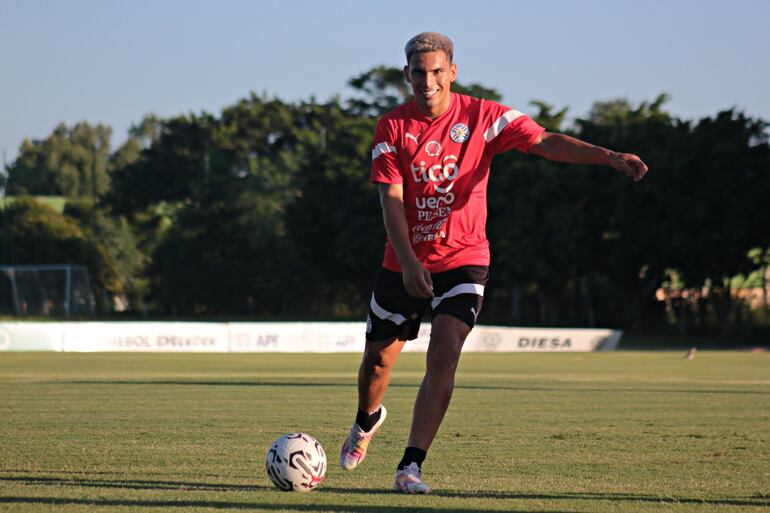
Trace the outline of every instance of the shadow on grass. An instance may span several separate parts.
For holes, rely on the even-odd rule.
[[[545,494],[531,493],[485,492],[469,492],[437,491],[434,495],[459,498],[513,499],[526,500],[582,500],[620,502],[632,502],[666,504],[689,504],[712,505],[749,506],[761,507],[770,505],[770,500],[764,497],[714,498],[670,497],[658,497],[650,495],[611,493],[599,493],[585,492]]]
[[[613,493],[585,492],[570,492],[549,494],[545,493],[525,493],[490,491],[466,491],[438,490],[432,492],[432,496],[462,499],[534,500],[582,500],[620,502],[634,502],[668,504],[692,504],[715,505],[752,506],[770,506],[770,497],[763,496],[726,498],[695,498],[673,497],[659,497],[650,495]],[[380,489],[352,489],[329,487],[325,486],[318,490],[325,493],[343,493],[386,494],[391,495],[393,491]]]
[[[390,513],[412,513],[416,511],[446,511],[446,505],[436,508],[423,508],[391,506],[368,506],[321,504],[279,504],[208,500],[202,501],[167,500],[145,501],[122,499],[96,499],[6,496],[0,498],[0,504],[30,504],[147,507],[178,507],[183,508],[200,507],[222,509],[261,509],[265,510],[282,509],[294,511],[344,511],[359,512],[380,511]],[[606,501],[619,503],[696,504],[700,505],[762,507],[770,506],[770,497],[762,495],[750,497],[702,498],[688,497],[659,497],[645,494],[584,492],[546,493],[532,493],[441,490],[433,492],[433,497],[452,499],[583,501]],[[241,492],[261,492],[282,493],[269,486],[173,481],[85,479],[66,478],[10,476],[0,477],[0,481],[36,486],[114,488],[134,490],[139,489],[184,491]],[[390,489],[343,488],[323,486],[313,493],[327,496],[331,494],[394,495]],[[463,512],[477,511],[484,512],[491,510],[452,508],[452,511]],[[297,494],[297,498],[307,496]]]
[[[174,508],[247,509],[262,511],[277,510],[299,512],[342,512],[365,513],[377,512],[390,513],[447,512],[447,505],[440,505],[436,507],[402,506],[384,506],[340,504],[294,504],[261,502],[205,501],[163,500],[150,501],[144,500],[32,497],[0,496],[0,504],[28,504],[67,506],[117,507]],[[761,507],[768,506],[767,502],[732,500],[707,500],[641,497],[618,497],[612,496],[584,497],[579,495],[571,496],[528,495],[518,496],[514,495],[510,498],[520,499],[573,500],[580,499],[641,502],[639,501],[668,504],[728,505]],[[497,513],[501,509],[462,508],[452,507],[451,511],[458,513]],[[537,510],[543,513],[569,513],[568,510]],[[504,510],[511,513],[531,511],[529,508],[525,510],[511,509]],[[461,495],[465,498],[473,498],[475,495]]]
[[[59,498],[37,497],[0,497],[0,504],[11,504],[69,506],[115,507],[175,508],[200,508],[269,511],[276,510],[296,512],[308,512],[321,513],[325,512],[372,513],[378,512],[385,513],[398,513],[443,512],[447,511],[446,506],[432,507],[421,507],[413,505],[405,506],[384,506],[337,504],[320,504],[316,503],[298,504],[259,502],[197,501],[184,501],[180,500],[162,501],[152,501],[108,499]],[[452,508],[451,511],[457,513],[499,513],[500,509]],[[567,511],[539,510],[543,513],[571,513]],[[507,509],[511,513],[524,512],[524,510],[515,510]]]
[[[248,492],[272,490],[271,486],[251,485],[244,485],[172,481],[138,480],[119,480],[89,479],[42,477],[0,477],[0,482],[13,482],[21,484],[40,486],[63,486],[128,489],[157,490],[220,491],[224,492],[235,491]]]
[[[706,394],[749,394],[766,395],[770,389],[756,390],[736,390],[714,389],[629,387],[586,388],[577,386],[509,386],[456,384],[454,389],[465,390],[488,390],[538,392],[560,392],[641,393]],[[331,387],[352,388],[357,385],[353,381],[345,383],[323,382],[262,381],[215,381],[175,380],[73,380],[69,381],[54,381],[49,383],[69,385],[123,385],[180,386],[247,387],[302,387],[325,388]],[[388,387],[403,388],[418,388],[420,384],[392,383]]]

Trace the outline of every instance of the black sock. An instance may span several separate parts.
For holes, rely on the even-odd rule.
[[[407,447],[405,450],[404,455],[402,459],[397,468],[397,471],[409,466],[413,462],[417,463],[418,467],[421,467],[427,455],[427,451],[414,447]]]
[[[374,413],[370,413],[364,412],[359,409],[357,413],[356,420],[356,424],[362,429],[366,432],[369,432],[380,419],[381,415],[381,406]]]

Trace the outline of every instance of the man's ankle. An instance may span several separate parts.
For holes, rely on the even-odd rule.
[[[416,447],[407,447],[405,450],[404,455],[402,459],[397,468],[397,472],[407,467],[412,463],[416,463],[420,469],[427,455],[427,451]]]
[[[380,420],[381,416],[382,409],[380,405],[374,412],[365,412],[359,409],[356,416],[356,424],[365,432],[371,431],[375,424]]]

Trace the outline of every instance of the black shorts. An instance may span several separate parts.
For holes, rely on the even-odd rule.
[[[428,306],[431,311],[431,320],[440,314],[450,315],[462,321],[472,329],[482,308],[484,287],[489,279],[489,268],[485,266],[464,266],[449,271],[431,274],[433,285],[434,297],[426,299],[410,297],[404,287],[402,274],[382,268],[376,274],[367,320],[366,339],[372,341],[383,341],[396,337],[403,340],[412,340],[417,338],[423,314]]]

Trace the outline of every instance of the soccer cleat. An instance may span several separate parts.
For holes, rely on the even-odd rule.
[[[381,411],[380,418],[370,431],[366,432],[361,429],[357,423],[354,423],[346,440],[341,450],[339,462],[341,467],[346,470],[351,470],[357,467],[365,458],[368,446],[373,436],[385,420],[387,413],[385,406],[381,405]]]
[[[409,466],[397,471],[393,487],[394,491],[398,491],[411,494],[430,494],[430,487],[422,481],[420,467],[413,461]]]

